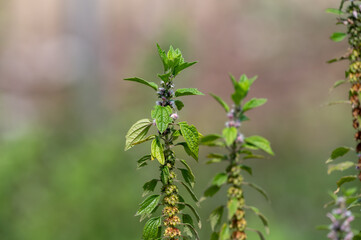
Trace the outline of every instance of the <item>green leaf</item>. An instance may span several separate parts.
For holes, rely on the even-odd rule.
[[[328,8],[327,10],[326,8],[326,13],[330,13],[339,15],[344,14],[341,10],[333,8]]]
[[[224,223],[226,224],[223,224],[223,225],[220,232],[219,240],[229,240],[230,238],[230,230],[228,224]]]
[[[238,200],[236,198],[232,198],[228,203],[228,218],[229,220],[235,215],[238,208],[239,204]]]
[[[182,214],[182,223],[189,224],[193,227],[194,227],[193,220],[190,215],[186,214]],[[184,234],[185,234],[192,238],[193,237],[193,233],[190,227],[186,226],[184,226]]]
[[[353,175],[349,176],[345,176],[338,180],[337,183],[338,188],[339,188],[344,184],[348,182],[351,182],[357,179],[357,176]]]
[[[154,191],[155,188],[158,182],[158,180],[157,179],[154,179],[150,180],[151,181],[145,183],[143,186],[143,193],[142,197],[143,197]]]
[[[217,134],[209,134],[211,135],[207,135],[201,138],[200,139],[200,144],[204,144],[207,143],[212,142],[221,138],[222,138],[222,136]]]
[[[151,128],[152,122],[148,119],[142,119],[138,121],[129,129],[129,130],[126,135],[126,139],[125,150],[126,151],[132,147],[134,143],[138,142],[145,138],[146,135],[149,130],[150,126]]]
[[[334,171],[342,171],[346,170],[355,165],[354,163],[350,161],[345,161],[347,162],[343,162],[338,164],[332,164],[328,166],[328,170],[327,173],[330,174]]]
[[[334,83],[333,88],[335,88],[343,84],[348,82],[348,80],[339,80]]]
[[[269,198],[266,192],[260,187],[252,183],[244,182],[242,183],[254,189],[260,193],[268,202],[269,200]]]
[[[361,230],[360,233],[354,236],[352,240],[361,240]]]
[[[142,139],[139,141],[132,143],[132,147],[133,146],[149,141],[155,139],[156,135],[151,135],[147,137]]]
[[[213,94],[209,94],[224,108],[224,110],[227,112],[231,111],[230,110],[230,109],[227,103],[219,97]]]
[[[212,185],[220,186],[219,187],[226,183],[228,178],[228,175],[225,173],[219,173],[213,178]]]
[[[185,180],[186,184],[187,182],[192,189],[194,186],[195,178],[194,180],[194,175],[187,169],[183,169],[179,168],[179,170],[180,170],[184,180]]]
[[[183,202],[179,202],[179,205],[183,205],[188,207],[191,210],[195,217],[197,221],[199,229],[200,228],[202,227],[201,219],[198,213],[193,206],[187,203]]]
[[[164,67],[164,71],[166,71],[168,67],[167,64],[167,56],[164,50],[162,50],[160,46],[157,43],[157,47],[159,55],[162,61]]]
[[[169,176],[170,175],[168,166],[164,166],[161,171],[161,180],[164,185],[168,184]]]
[[[212,231],[215,231],[215,228],[219,226],[220,225],[224,210],[224,206],[221,206],[212,211],[210,215],[208,220],[210,221]]]
[[[159,228],[161,225],[161,217],[155,217],[157,218],[153,218],[149,219],[145,225],[143,232],[143,239],[146,240],[153,240],[157,238],[158,234]]]
[[[239,165],[241,169],[247,172],[251,175],[254,174],[252,172],[252,168],[248,166],[242,164],[240,165]]]
[[[158,160],[160,164],[164,165],[165,161],[164,153],[163,151],[163,147],[159,140],[158,136],[157,138],[152,141],[151,148],[151,152],[152,160],[155,159],[157,159]]]
[[[183,182],[181,182],[181,183],[186,189],[189,193],[194,201],[196,202],[200,201],[198,199],[192,190],[188,185]]]
[[[144,156],[137,161],[138,165],[137,164],[137,169],[141,169],[140,168],[145,166],[147,165],[147,161],[150,160],[151,160],[151,155],[146,155]]]
[[[183,122],[179,124],[182,135],[186,141],[187,144],[191,152],[196,156],[196,160],[198,160],[199,142],[199,134],[195,126],[191,125],[186,124],[188,123]]]
[[[246,228],[246,230],[252,231],[257,233],[258,235],[261,240],[266,240],[263,234],[261,234],[263,233],[258,230],[250,228]]]
[[[177,97],[191,95],[205,95],[199,91],[195,88],[183,88],[181,89],[177,89],[175,93],[176,98]]]
[[[127,78],[123,80],[130,81],[132,81],[140,83],[148,86],[152,88],[157,91],[158,89],[158,85],[156,83],[147,81],[143,79],[135,77],[131,78]]]
[[[251,206],[247,207],[252,210],[261,220],[265,228],[267,234],[269,234],[269,226],[267,218],[261,213],[260,212],[258,208]]]
[[[174,102],[176,106],[179,111],[184,107],[184,103],[183,102],[179,100],[175,100],[175,102]]]
[[[346,147],[341,147],[334,149],[331,154],[330,158],[326,161],[326,163],[330,163],[331,162],[337,158],[341,157],[348,153],[351,149],[352,148]]]
[[[137,212],[135,216],[141,216],[141,222],[145,217],[149,216],[158,205],[161,195],[152,195],[145,199],[140,205],[140,207]]]
[[[242,110],[244,111],[242,112],[245,112],[254,108],[261,106],[267,102],[267,99],[263,98],[253,98],[246,103],[244,105]]]
[[[191,169],[185,160],[180,160],[181,163],[185,166],[188,171],[188,173],[190,174],[191,180],[192,178],[194,183],[195,181],[195,177],[192,170]]]
[[[208,187],[204,193],[204,197],[211,197],[215,195],[220,189],[220,187],[215,185],[210,186],[209,189]]]
[[[325,230],[329,231],[330,229],[329,230],[329,225],[318,225],[320,226],[316,226],[316,230]]]
[[[177,75],[178,74],[183,70],[195,64],[196,63],[198,62],[185,62],[181,64],[176,67],[174,71],[174,75]]]
[[[219,233],[215,232],[213,232],[211,236],[211,239],[209,240],[219,240]]]
[[[271,155],[275,155],[274,154],[270,146],[270,144],[268,140],[260,136],[250,136],[245,139],[245,142],[253,145],[262,150]]]
[[[192,152],[188,146],[189,145],[185,142],[182,142],[178,143],[174,146],[179,146],[179,145],[183,146],[185,151],[187,154],[188,155],[190,156],[197,161],[198,161],[198,153],[197,155]]]
[[[160,133],[162,133],[167,129],[169,124],[172,123],[173,119],[169,116],[172,114],[172,110],[170,106],[163,107],[163,106],[156,105],[154,110],[152,112],[152,119],[153,117],[156,121],[156,124],[158,129]]]
[[[199,236],[197,232],[194,227],[190,224],[186,223],[184,223],[185,227],[184,225],[185,229],[187,227],[191,232],[192,230],[192,233],[196,236],[194,237],[198,240],[200,240]]]
[[[342,33],[336,32],[332,34],[330,38],[332,40],[335,42],[338,42],[342,41],[346,36],[347,38],[347,34],[346,33]]]
[[[230,127],[228,128],[224,128],[223,131],[223,136],[227,145],[228,146],[232,145],[236,139],[237,137],[237,133],[238,135],[237,129],[234,127]]]

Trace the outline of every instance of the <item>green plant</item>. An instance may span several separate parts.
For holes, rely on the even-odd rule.
[[[179,116],[176,110],[180,111],[184,105],[177,97],[192,95],[204,95],[195,88],[190,88],[174,89],[174,82],[175,78],[180,72],[196,63],[197,62],[185,62],[179,49],[174,49],[171,45],[167,54],[157,45],[159,54],[164,67],[164,74],[157,74],[161,81],[159,88],[156,83],[147,81],[140,78],[129,78],[124,80],[137,82],[148,86],[157,92],[158,100],[151,113],[152,119],[143,119],[138,121],[131,127],[126,136],[126,142],[125,151],[138,144],[151,141],[151,154],[145,156],[138,160],[138,168],[145,166],[149,162],[156,159],[159,163],[160,176],[145,183],[143,187],[144,191],[143,196],[147,195],[154,191],[159,181],[162,185],[160,194],[155,194],[148,197],[142,202],[135,216],[140,216],[140,221],[157,213],[157,209],[161,206],[163,208],[157,217],[150,218],[145,225],[142,239],[146,240],[161,239],[166,239],[175,240],[181,237],[184,239],[199,238],[194,226],[192,217],[184,211],[186,207],[193,212],[200,228],[201,224],[199,216],[195,209],[188,203],[184,199],[179,193],[178,185],[182,185],[190,194],[192,199],[197,202],[199,202],[192,189],[194,185],[194,174],[185,160],[177,158],[173,148],[178,146],[183,147],[187,154],[198,161],[199,137],[201,136],[195,126],[186,124],[188,122],[176,122]],[[158,132],[147,136],[148,132],[152,126],[156,126]],[[177,180],[176,169],[182,176],[184,181]],[[175,142],[182,137],[184,141]],[[162,227],[165,231],[162,237]],[[184,167],[179,168],[179,163]]]
[[[329,63],[345,60],[349,60],[349,66],[345,73],[345,80],[338,81],[333,85],[336,87],[344,83],[350,83],[351,87],[349,91],[349,103],[352,109],[353,126],[356,131],[355,137],[356,143],[356,149],[349,147],[340,147],[335,149],[327,161],[329,174],[335,171],[344,171],[356,166],[356,170],[360,170],[361,166],[361,128],[360,124],[361,116],[361,107],[360,103],[361,97],[361,1],[351,0],[342,0],[339,9],[330,8],[325,11],[338,15],[337,24],[345,25],[347,29],[346,33],[342,32],[337,32],[332,34],[331,39],[336,42],[340,42],[344,39],[348,39],[349,47],[347,53],[342,57],[330,60]],[[361,235],[354,236],[356,231],[352,231],[350,223],[354,220],[354,216],[349,209],[359,208],[361,201],[361,195],[357,192],[357,188],[353,188],[344,190],[337,196],[340,191],[343,184],[355,181],[357,179],[361,180],[361,171],[357,174],[351,175],[341,177],[337,182],[337,189],[332,195],[334,199],[327,206],[332,205],[336,205],[335,209],[327,215],[333,223],[326,229],[330,230],[328,238],[335,240],[341,239],[346,240],[357,239],[361,239]],[[334,160],[354,151],[357,153],[358,162],[346,161],[335,164]]]
[[[247,186],[255,189],[261,193],[267,200],[268,198],[265,192],[259,187],[252,183],[244,181],[243,171],[252,175],[252,168],[243,163],[248,159],[263,158],[263,155],[256,155],[251,151],[256,150],[262,150],[269,154],[273,155],[273,152],[268,141],[264,138],[259,136],[252,136],[246,137],[240,132],[241,122],[248,120],[245,113],[250,110],[266,103],[266,99],[253,98],[247,102],[243,104],[252,84],[256,79],[256,77],[248,79],[246,75],[242,75],[238,82],[232,75],[231,78],[235,91],[231,96],[234,103],[232,109],[219,97],[212,94],[215,99],[224,109],[227,113],[228,120],[224,129],[222,135],[215,134],[211,134],[201,138],[201,144],[214,147],[220,147],[226,150],[227,154],[212,153],[207,156],[211,159],[208,163],[215,163],[226,162],[228,165],[225,170],[214,177],[211,185],[204,193],[204,198],[211,197],[219,191],[222,186],[228,184],[229,187],[227,193],[228,200],[226,206],[223,205],[215,209],[210,215],[209,219],[213,233],[211,239],[219,239],[224,240],[228,239],[237,240],[242,240],[247,239],[246,230],[254,231],[258,233],[261,239],[265,239],[261,232],[247,227],[246,212],[248,210],[255,213],[260,218],[268,233],[268,222],[265,216],[255,207],[246,204],[244,196],[243,186]],[[224,223],[221,227],[223,213],[225,208],[228,210],[228,223]]]

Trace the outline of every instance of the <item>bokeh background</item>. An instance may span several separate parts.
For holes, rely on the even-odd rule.
[[[0,236],[1,240],[127,240],[140,239],[143,223],[133,216],[141,199],[142,185],[157,173],[156,163],[136,172],[136,160],[149,151],[149,146],[145,144],[127,152],[123,151],[126,131],[137,119],[149,117],[156,95],[146,87],[121,80],[126,77],[136,76],[154,81],[162,69],[155,45],[157,41],[165,49],[171,44],[181,49],[186,60],[200,62],[180,75],[176,82],[176,87],[196,87],[205,93],[214,93],[228,99],[232,88],[228,73],[238,76],[244,73],[250,76],[258,75],[249,97],[266,97],[269,101],[265,106],[249,113],[251,120],[243,125],[245,135],[261,135],[271,140],[276,156],[250,162],[254,169],[253,181],[267,190],[272,200],[269,204],[251,190],[246,191],[247,200],[260,208],[269,217],[271,230],[268,240],[315,240],[326,239],[326,233],[315,229],[315,225],[328,224],[323,204],[329,200],[328,191],[335,190],[335,181],[341,174],[327,175],[324,163],[333,148],[344,145],[353,146],[353,132],[349,105],[326,106],[329,101],[347,99],[347,87],[343,86],[330,93],[329,89],[335,81],[343,78],[347,63],[327,65],[326,61],[344,53],[347,47],[346,42],[335,44],[328,39],[332,31],[341,31],[342,27],[336,26],[335,16],[323,12],[327,7],[338,7],[339,0],[276,0],[270,1],[252,0],[181,0],[131,0],[36,0],[0,0]],[[183,98],[186,106],[180,113],[181,119],[196,125],[203,134],[221,132],[226,116],[216,102],[208,96]],[[199,164],[189,159],[197,177],[196,192],[200,196],[219,166],[205,166],[205,157],[209,149],[201,148]],[[207,218],[210,211],[224,201],[222,194],[201,204],[200,213],[203,219]],[[210,225],[204,220],[200,239],[209,239]],[[258,219],[250,218],[252,227],[262,227]],[[349,160],[355,160],[355,156],[349,155]],[[251,240],[258,238],[254,235],[250,235]]]

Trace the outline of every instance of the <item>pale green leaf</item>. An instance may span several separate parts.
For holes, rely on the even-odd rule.
[[[147,198],[141,203],[139,208],[136,214],[136,216],[141,216],[141,222],[145,217],[149,216],[158,205],[161,195],[152,195]]]
[[[170,106],[166,106],[166,107],[158,105],[156,105],[154,110],[152,112],[152,119],[153,117],[156,121],[156,125],[160,133],[162,133],[167,129],[169,124],[172,123],[173,119],[169,116],[172,114],[172,110]]]
[[[252,99],[248,101],[248,102],[243,105],[242,111],[245,112],[254,108],[261,106],[267,102],[267,99],[263,98],[252,98]]]
[[[335,42],[339,42],[343,40],[343,39],[347,37],[347,34],[345,33],[336,32],[332,34],[330,38],[332,40]]]
[[[232,198],[228,203],[228,219],[230,219],[235,215],[238,208],[239,204],[238,200],[236,198]]]
[[[334,171],[343,171],[348,169],[353,166],[355,166],[355,164],[354,163],[350,161],[345,161],[347,162],[343,162],[338,164],[332,164],[328,166],[328,170],[327,173],[330,174]]]
[[[195,88],[183,88],[181,89],[177,89],[175,93],[176,98],[177,97],[191,95],[205,95],[197,89]]]
[[[199,142],[199,134],[195,126],[191,125],[186,124],[188,123],[183,122],[179,124],[182,135],[186,141],[187,144],[190,150],[197,158],[196,160],[198,160]]]
[[[247,137],[245,140],[246,143],[251,144],[262,150],[271,155],[275,155],[274,154],[271,148],[270,143],[268,140],[260,136],[249,136],[251,137]]]
[[[143,79],[135,77],[133,78],[129,78],[123,79],[127,81],[132,81],[140,83],[148,86],[154,89],[155,90],[159,89],[158,88],[158,85],[156,83],[147,81]]]
[[[219,173],[213,178],[212,185],[220,186],[219,187],[226,183],[228,178],[228,175],[225,173]]]
[[[209,219],[212,231],[215,231],[215,228],[220,225],[224,210],[224,206],[221,206],[212,211],[210,215],[208,221]]]
[[[125,151],[129,149],[133,146],[133,144],[138,142],[144,139],[152,124],[152,122],[148,119],[142,119],[138,121],[129,129],[129,130],[126,135],[126,138]]]
[[[155,159],[157,159],[158,160],[160,164],[164,165],[165,161],[165,155],[164,157],[163,147],[158,138],[157,138],[153,140],[151,146],[151,152],[152,160]]]
[[[230,110],[230,109],[227,103],[218,96],[213,94],[209,94],[224,108],[224,110],[227,112],[231,111]]]
[[[236,139],[237,137],[237,133],[238,135],[237,129],[234,127],[230,127],[228,128],[224,128],[223,131],[223,136],[227,145],[228,146],[232,145]]]

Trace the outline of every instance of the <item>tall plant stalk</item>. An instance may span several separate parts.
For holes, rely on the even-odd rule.
[[[263,235],[260,231],[247,227],[246,211],[250,211],[256,214],[261,219],[268,233],[268,222],[265,216],[255,207],[248,205],[245,200],[244,193],[244,186],[248,186],[255,189],[268,199],[266,193],[259,187],[252,183],[244,181],[244,173],[252,174],[252,168],[244,164],[247,159],[258,158],[262,158],[262,155],[256,155],[251,151],[256,150],[262,150],[269,154],[273,155],[270,144],[265,138],[258,136],[254,136],[244,137],[240,129],[242,122],[248,120],[245,114],[248,111],[265,103],[267,99],[262,99],[254,98],[243,104],[244,99],[247,95],[252,84],[256,79],[256,77],[249,79],[246,75],[242,75],[238,82],[232,75],[231,78],[235,91],[231,96],[234,103],[231,109],[226,102],[216,95],[212,95],[221,105],[227,113],[228,120],[224,129],[222,135],[213,134],[205,136],[201,140],[201,144],[211,146],[223,147],[227,153],[225,154],[212,153],[207,156],[212,159],[207,163],[214,163],[225,162],[228,164],[224,172],[219,173],[214,177],[211,185],[204,193],[204,198],[211,197],[218,192],[223,185],[228,185],[227,198],[227,204],[217,208],[211,213],[209,218],[213,232],[211,239],[219,239],[224,240],[228,239],[237,240],[243,240],[247,239],[247,231],[256,231],[263,240]],[[228,214],[227,222],[221,226],[223,213],[226,207]]]
[[[198,200],[192,189],[194,185],[194,176],[191,169],[185,160],[177,158],[174,149],[178,146],[182,146],[188,155],[198,161],[199,137],[200,135],[195,127],[184,122],[176,122],[179,117],[178,113],[184,106],[183,102],[176,98],[189,95],[204,95],[195,88],[184,88],[175,90],[174,85],[175,78],[180,72],[196,63],[197,62],[185,62],[179,49],[175,49],[171,46],[167,53],[157,45],[159,54],[161,58],[164,68],[164,73],[157,76],[160,78],[160,86],[153,82],[150,82],[140,78],[128,78],[124,80],[137,82],[148,86],[156,91],[158,99],[151,113],[152,119],[143,119],[138,121],[131,127],[126,136],[126,144],[125,151],[138,144],[146,142],[151,140],[151,154],[145,156],[138,160],[138,168],[144,167],[156,158],[159,163],[159,178],[155,178],[145,183],[143,187],[144,191],[143,196],[147,195],[154,191],[158,183],[161,182],[160,194],[155,194],[148,197],[141,203],[136,215],[142,220],[156,214],[160,216],[150,218],[145,225],[143,232],[142,239],[146,240],[161,239],[176,240],[181,238],[186,239],[199,239],[198,234],[193,223],[193,219],[190,215],[186,213],[186,207],[194,214],[200,228],[200,219],[198,214],[194,208],[188,203],[184,199],[179,192],[179,186],[183,186],[190,194],[192,199],[197,202]],[[156,133],[146,136],[149,130],[152,126],[156,126]],[[177,170],[182,176],[184,181],[181,181],[177,176]],[[181,138],[185,141],[175,142]],[[184,167],[182,168],[176,167],[180,164]],[[162,208],[159,214],[157,208]]]

